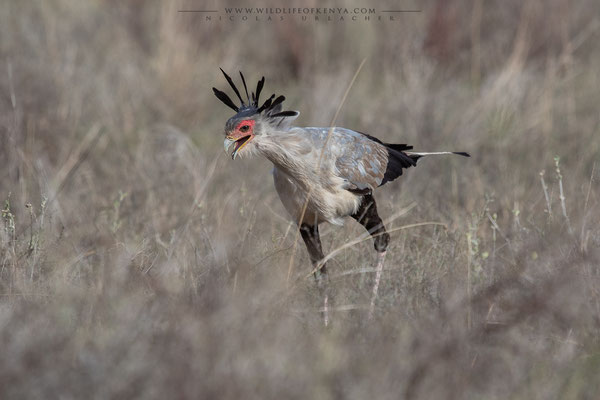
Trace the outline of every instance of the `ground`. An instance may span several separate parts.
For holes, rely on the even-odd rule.
[[[0,398],[378,398],[582,399],[598,395],[600,367],[600,234],[598,214],[600,162],[600,62],[598,4],[593,1],[424,2],[419,13],[401,13],[391,21],[305,21],[300,17],[227,21],[225,11],[214,5],[224,22],[177,10],[200,7],[189,2],[54,1],[9,3],[0,9],[0,282]],[[339,249],[363,235],[363,228],[349,218],[344,227],[322,226],[325,253],[339,250],[329,265],[335,300],[329,328],[322,325],[319,293],[312,278],[308,256],[276,195],[266,159],[229,160],[222,151],[223,125],[232,113],[212,95],[211,87],[226,88],[219,66],[233,74],[240,68],[251,82],[266,76],[265,92],[286,95],[286,108],[300,110],[299,125],[328,126],[363,58],[364,62],[335,123],[394,143],[409,143],[418,151],[454,150],[471,152],[472,157],[426,158],[396,181],[374,193],[392,238],[373,319],[367,320],[376,254],[369,239]],[[388,4],[372,3],[377,11],[390,9]]]

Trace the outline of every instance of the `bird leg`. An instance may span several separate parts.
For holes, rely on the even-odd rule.
[[[371,300],[369,310],[368,319],[370,320],[372,318],[375,306],[375,302],[377,297],[378,289],[382,273],[386,252],[386,251],[378,253],[376,268],[376,275],[375,282],[373,288]]]
[[[366,228],[374,240],[374,246],[378,254],[376,266],[376,274],[369,311],[368,318],[371,319],[373,314],[384,263],[387,247],[389,243],[390,237],[386,231],[382,221],[377,212],[375,200],[371,194],[367,194],[363,196],[363,200],[357,212],[351,216]]]
[[[308,251],[313,266],[316,267],[324,257],[317,224],[313,226],[303,223],[300,225],[300,232]],[[324,263],[314,274],[317,285],[324,299],[324,305],[322,311],[325,325],[327,326],[329,322],[329,317],[328,313],[329,309],[328,278],[326,266]]]

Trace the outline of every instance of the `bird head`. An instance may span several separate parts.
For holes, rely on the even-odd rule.
[[[243,100],[239,91],[230,77],[221,69],[225,77],[240,101],[240,106],[236,105],[227,94],[215,88],[212,89],[216,97],[237,113],[225,123],[225,138],[224,145],[226,153],[233,147],[231,154],[233,160],[243,151],[249,154],[260,146],[260,142],[271,133],[284,128],[300,114],[296,111],[282,111],[282,104],[286,97],[272,95],[259,107],[259,97],[264,85],[265,78],[263,76],[257,83],[256,91],[249,95],[244,76],[240,73],[247,100]]]

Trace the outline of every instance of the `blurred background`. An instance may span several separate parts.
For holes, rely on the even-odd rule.
[[[573,399],[594,398],[600,389],[600,216],[598,212],[600,161],[600,6],[594,0],[510,0],[499,2],[445,0],[363,3],[340,0],[327,7],[372,7],[383,20],[316,20],[296,15],[270,21],[242,12],[229,21],[223,3],[183,1],[56,1],[6,2],[0,9],[0,345],[0,398],[272,398]],[[212,95],[213,86],[229,91],[218,67],[235,76],[241,69],[252,86],[265,75],[265,93],[285,94],[287,108],[301,111],[299,126],[328,126],[362,59],[365,63],[342,107],[337,124],[374,135],[387,142],[413,144],[418,151],[467,150],[473,157],[425,159],[397,181],[374,194],[392,237],[374,318],[367,321],[375,255],[370,239],[342,250],[329,265],[335,298],[330,327],[324,328],[308,256],[276,195],[268,161],[259,159],[230,160],[222,151],[223,125],[233,113]],[[322,235],[326,254],[361,235],[364,229],[350,219],[343,228],[323,226]],[[320,7],[322,3],[306,0],[294,7]],[[230,2],[225,6],[284,6]],[[209,14],[178,12],[191,9],[219,11]],[[382,10],[421,10],[390,15]]]

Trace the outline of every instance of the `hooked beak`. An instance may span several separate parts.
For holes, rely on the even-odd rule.
[[[236,139],[232,137],[228,136],[225,138],[224,145],[224,149],[226,153],[229,153],[229,149],[234,145],[236,145],[231,154],[231,156],[234,161],[240,149],[246,145],[251,139],[253,135],[248,135]]]

